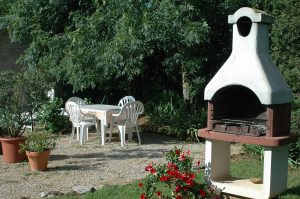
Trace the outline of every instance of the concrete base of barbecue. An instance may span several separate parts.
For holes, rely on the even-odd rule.
[[[205,174],[208,179],[218,188],[222,189],[223,192],[226,193],[249,198],[262,199],[266,199],[274,197],[286,190],[287,186],[288,157],[288,145],[277,147],[264,147],[264,157],[263,180],[263,184],[255,184],[250,181],[250,179],[238,179],[230,177],[229,169],[230,167],[230,147],[231,143],[222,141],[212,140],[207,140],[205,147],[205,163],[206,167]]]

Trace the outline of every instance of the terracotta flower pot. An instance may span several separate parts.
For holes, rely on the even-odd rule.
[[[24,143],[25,143],[26,138],[22,136],[23,137],[1,137],[0,139],[2,146],[3,157],[3,161],[7,163],[17,163],[26,160],[27,158],[25,153],[19,153],[19,148],[20,150],[19,144]]]
[[[47,169],[48,162],[50,154],[50,150],[46,150],[48,151],[40,152],[34,152],[26,151],[26,154],[28,158],[30,167],[32,171],[43,171]]]

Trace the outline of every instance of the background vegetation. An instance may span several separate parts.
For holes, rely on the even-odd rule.
[[[227,16],[234,13],[240,7],[247,6],[264,10],[275,17],[275,22],[271,28],[271,45],[270,52],[274,61],[286,78],[293,92],[292,132],[297,133],[300,128],[300,57],[299,40],[300,22],[299,18],[300,4],[297,0],[181,0],[131,0],[127,1],[119,0],[64,0],[0,0],[0,24],[7,28],[12,42],[21,42],[29,46],[18,61],[27,77],[35,77],[43,86],[56,87],[59,97],[66,99],[72,95],[92,98],[93,102],[116,103],[123,95],[132,95],[146,104],[147,112],[152,122],[159,121],[169,128],[170,132],[181,138],[187,138],[187,130],[197,129],[200,125],[204,125],[205,119],[201,113],[205,110],[205,103],[203,99],[203,91],[206,84],[227,59],[231,51],[231,27],[227,22]],[[299,143],[293,146],[299,151]]]

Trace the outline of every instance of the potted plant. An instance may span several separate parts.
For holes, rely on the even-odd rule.
[[[55,147],[56,143],[56,136],[50,134],[44,131],[34,131],[28,135],[26,140],[24,144],[20,144],[20,151],[22,152],[26,152],[26,154],[28,158],[30,167],[32,171],[43,171],[47,169],[48,162],[50,154],[51,149]]]
[[[0,122],[1,134],[0,141],[2,146],[3,156],[3,161],[7,163],[13,163],[20,162],[27,159],[25,153],[19,153],[19,144],[24,143],[26,138],[23,135],[25,131],[25,126],[29,121],[31,116],[30,109],[22,92],[21,85],[21,76],[11,71],[2,71],[0,74],[0,105]]]
[[[43,102],[48,100],[45,91],[47,91],[48,87],[52,86],[38,70],[33,70],[34,74],[27,71],[12,71],[6,70],[0,72],[0,111],[0,124],[1,132],[0,141],[2,145],[3,155],[3,161],[9,163],[19,162],[27,159],[25,153],[19,154],[19,143],[24,143],[26,139],[24,135],[26,125],[32,124],[33,120],[32,121],[33,112],[39,108]]]

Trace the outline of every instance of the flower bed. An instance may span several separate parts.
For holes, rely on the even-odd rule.
[[[195,199],[208,198],[220,198],[220,191],[214,187],[210,186],[212,185],[204,179],[204,175],[202,175],[203,168],[200,163],[200,161],[193,162],[190,150],[184,151],[181,149],[176,148],[169,151],[166,156],[167,160],[167,164],[158,164],[150,163],[144,168],[149,173],[144,180],[139,183],[139,187],[141,187],[144,191],[140,196],[141,199],[152,198],[162,198],[169,199],[167,198],[182,199],[191,198]],[[197,178],[201,177],[202,179]]]

